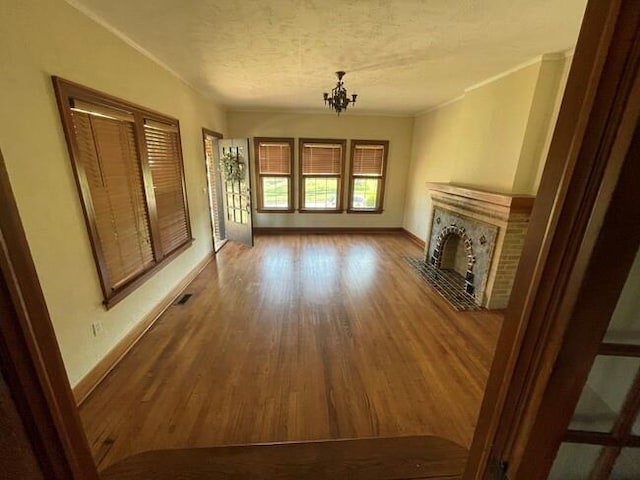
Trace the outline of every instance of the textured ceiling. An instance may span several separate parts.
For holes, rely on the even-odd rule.
[[[359,93],[357,112],[413,114],[460,95],[465,88],[542,54],[570,49],[575,45],[586,0],[200,0],[67,0],[73,5],[117,31],[171,69],[197,89],[232,109],[324,109],[321,93],[335,86],[335,70],[346,70],[345,84],[350,93]]]

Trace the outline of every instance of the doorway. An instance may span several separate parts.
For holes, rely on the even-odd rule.
[[[209,130],[203,128],[203,138],[205,157],[205,165],[207,178],[209,206],[214,251],[217,252],[222,248],[227,241],[223,206],[220,170],[219,163],[219,149],[218,142],[223,136],[222,134]]]

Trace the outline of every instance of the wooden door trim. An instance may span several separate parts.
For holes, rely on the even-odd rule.
[[[97,480],[98,476],[75,404],[55,335],[19,216],[3,158],[0,152],[0,262],[1,278],[0,307],[2,311],[2,321],[0,325],[0,353],[3,371],[41,466],[46,478],[57,479]]]
[[[598,231],[586,234],[582,255],[588,255],[589,259],[586,269],[579,264],[572,276],[580,287],[575,297],[565,297],[567,321],[556,321],[551,336],[562,338],[561,342],[556,341],[543,351],[544,364],[552,366],[549,377],[538,375],[539,402],[529,404],[527,414],[531,419],[530,432],[523,432],[514,438],[512,467],[515,478],[544,479],[553,462],[556,451],[564,437],[592,365],[591,360],[595,359],[640,244],[640,223],[628,220],[640,218],[640,204],[638,200],[637,181],[640,176],[640,129],[636,129],[634,145],[628,154],[621,172],[616,157],[610,162],[608,179],[604,178],[601,196],[612,199],[605,214],[594,213],[590,227]],[[613,430],[614,439],[627,435],[634,420],[629,409],[634,409],[640,398],[640,376],[635,382]],[[611,195],[610,186],[619,177],[615,191]],[[635,95],[640,99],[640,88]],[[636,121],[639,110],[636,106]],[[611,260],[614,252],[616,261]]]
[[[629,137],[634,127],[624,113],[630,98],[635,69],[632,59],[637,48],[633,32],[637,28],[631,0],[591,0],[587,7],[571,70],[526,240],[486,391],[464,478],[468,480],[484,478],[492,450],[499,461],[510,460],[516,434],[526,436],[534,419],[531,408],[541,401],[540,387],[549,377],[549,349],[558,347],[560,331],[552,329],[562,324],[566,327],[566,314],[574,304],[580,284],[573,283],[585,271],[593,242],[600,226],[593,219],[602,217],[608,205],[606,190],[617,177],[607,178],[615,167],[608,162],[617,135],[624,130]]]

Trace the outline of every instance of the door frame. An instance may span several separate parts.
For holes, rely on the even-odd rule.
[[[222,240],[220,245],[216,245],[215,234],[215,221],[212,215],[213,213],[213,206],[211,202],[211,187],[209,171],[207,164],[206,147],[207,136],[212,137],[219,140],[224,138],[223,134],[203,127],[202,130],[202,136],[205,165],[205,172],[207,179],[207,188],[209,208],[211,224],[211,229],[213,250],[216,254],[227,242],[226,238]],[[216,186],[216,194],[219,206],[217,214],[219,222],[224,222],[224,217],[220,210],[220,205],[222,204],[221,181],[219,177],[219,172],[214,165],[215,179],[219,180]],[[217,150],[217,145],[214,146]]]
[[[19,216],[2,153],[0,151],[0,311],[2,315],[0,323],[0,365],[44,477],[48,479],[98,480],[98,475],[80,419],[41,288]]]
[[[538,420],[539,407],[564,335],[572,312],[617,182],[637,121],[640,106],[636,89],[640,43],[638,39],[638,6],[631,0],[590,0],[587,6],[562,103],[508,307],[506,311],[464,476],[464,480],[480,480],[498,466],[513,478],[538,478],[518,475],[523,461],[531,451],[532,427]],[[545,471],[553,460],[546,457],[527,467]],[[548,430],[544,441],[560,443]],[[628,270],[627,259],[623,257],[620,266]],[[564,398],[560,402],[570,403],[572,399]]]

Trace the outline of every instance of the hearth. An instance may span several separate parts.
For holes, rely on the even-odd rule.
[[[456,286],[478,306],[494,309],[506,308],[522,249],[534,197],[527,195],[502,194],[458,185],[429,183],[428,187],[432,201],[431,227],[424,261],[427,266],[436,271],[427,275],[431,284],[445,283],[448,290]],[[441,294],[444,287],[440,285]]]

